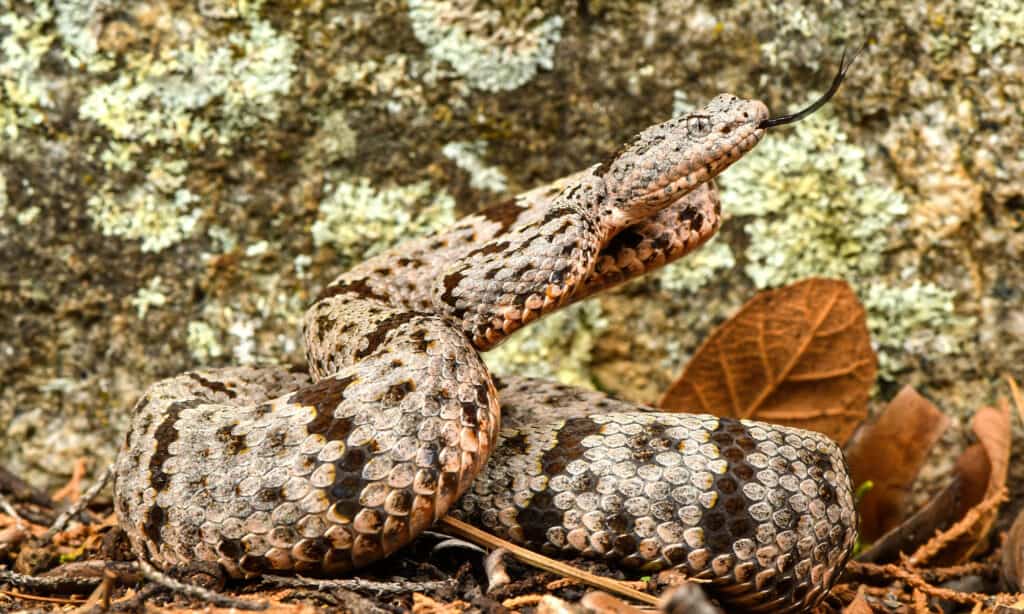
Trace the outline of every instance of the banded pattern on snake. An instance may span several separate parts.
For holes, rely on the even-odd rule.
[[[436,236],[414,240],[356,266],[329,284],[305,315],[308,373],[279,367],[208,369],[157,382],[138,401],[116,468],[115,500],[120,522],[137,554],[163,567],[199,560],[219,562],[234,577],[281,570],[342,574],[392,554],[450,510],[501,535],[549,552],[603,557],[619,564],[649,571],[677,565],[693,576],[710,579],[709,590],[722,601],[752,610],[783,611],[817,603],[836,578],[853,546],[856,519],[849,480],[839,448],[818,433],[703,415],[671,414],[546,382],[491,378],[479,355],[519,328],[555,310],[678,258],[707,240],[718,227],[721,212],[712,179],[759,142],[771,120],[764,104],[721,94],[700,111],[648,128],[606,162],[471,216]]]

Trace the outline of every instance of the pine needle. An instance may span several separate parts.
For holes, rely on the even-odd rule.
[[[616,580],[595,575],[508,542],[450,516],[446,516],[441,519],[440,523],[459,537],[490,548],[504,548],[511,554],[525,563],[546,571],[577,580],[585,584],[647,604],[658,605],[656,597],[627,586]]]

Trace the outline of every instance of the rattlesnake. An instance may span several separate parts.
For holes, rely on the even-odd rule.
[[[449,511],[500,535],[550,553],[582,554],[649,571],[671,566],[711,581],[707,589],[724,602],[761,611],[781,611],[816,604],[838,576],[855,539],[856,514],[844,461],[838,447],[822,435],[790,428],[704,415],[662,413],[602,395],[536,380],[491,378],[479,355],[522,326],[557,309],[676,259],[705,241],[718,227],[721,212],[713,178],[757,144],[769,127],[801,118],[833,94],[845,67],[826,96],[803,114],[770,120],[764,104],[721,94],[701,110],[646,129],[606,162],[463,219],[445,232],[408,242],[358,265],[329,284],[304,317],[308,372],[280,367],[207,369],[154,383],[140,399],[116,467],[115,508],[137,555],[164,567],[200,560],[219,562],[234,577],[274,570],[341,574],[392,554]],[[499,434],[499,404],[506,429]]]

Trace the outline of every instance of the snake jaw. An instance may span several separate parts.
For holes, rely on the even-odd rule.
[[[658,186],[635,199],[634,202],[644,203],[644,208],[661,206],[665,202],[671,202],[681,194],[686,194],[696,187],[714,178],[758,144],[766,133],[765,129],[744,123],[738,130],[744,135],[728,148],[710,151],[690,166],[696,169],[679,177],[663,186]]]

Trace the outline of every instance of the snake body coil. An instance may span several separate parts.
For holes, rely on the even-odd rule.
[[[467,218],[441,234],[413,241],[356,266],[327,286],[305,315],[308,374],[276,367],[209,369],[155,383],[138,402],[117,466],[115,495],[120,521],[138,555],[164,567],[197,560],[216,561],[236,577],[280,570],[338,574],[389,556],[450,510],[511,539],[551,552],[579,553],[646,570],[675,566],[712,581],[709,589],[723,601],[768,612],[815,604],[834,582],[852,547],[856,522],[848,475],[839,449],[821,435],[789,428],[707,416],[659,413],[600,395],[533,380],[494,381],[478,355],[524,325],[559,308],[678,258],[710,237],[719,225],[719,205],[712,178],[759,142],[768,111],[761,103],[722,94],[696,113],[650,127],[608,162]],[[499,401],[507,429],[499,435]]]

